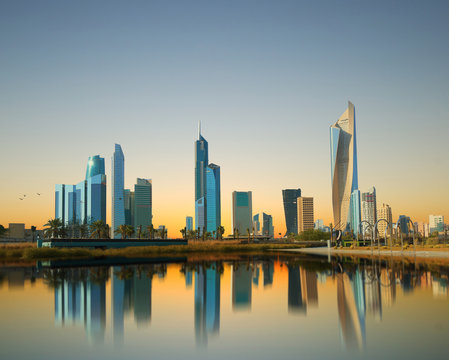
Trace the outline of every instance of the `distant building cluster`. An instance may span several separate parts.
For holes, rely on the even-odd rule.
[[[443,215],[429,215],[429,223],[412,223],[410,216],[402,215],[394,223],[391,207],[383,202],[378,208],[376,189],[374,185],[364,193],[359,190],[358,175],[355,106],[349,101],[347,109],[330,128],[331,177],[332,193],[333,222],[327,227],[320,218],[315,222],[313,197],[304,197],[300,188],[282,190],[282,196],[286,229],[285,235],[296,234],[311,230],[352,232],[356,236],[372,235],[374,227],[381,238],[398,231],[405,234],[416,232],[426,237],[436,232],[440,233],[447,231]],[[76,185],[57,184],[55,188],[55,217],[61,219],[64,225],[76,223],[89,224],[97,220],[101,220],[106,223],[106,178],[103,159],[98,155],[89,157],[85,179]],[[139,228],[146,229],[152,225],[153,214],[152,193],[152,179],[138,178],[133,190],[125,188],[125,159],[121,146],[117,143],[112,157],[111,192],[111,236],[120,237],[115,231],[122,225],[132,225],[135,230]],[[195,216],[186,216],[185,232],[196,231],[197,235],[209,234],[222,232],[221,211],[221,181],[220,166],[209,162],[208,143],[201,133],[201,126],[199,125],[198,138],[195,142]],[[273,217],[265,212],[253,214],[252,199],[253,191],[233,191],[232,196],[232,229],[227,231],[232,234],[274,237]]]

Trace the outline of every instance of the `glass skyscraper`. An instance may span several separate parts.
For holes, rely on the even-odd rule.
[[[111,219],[112,224],[111,229],[112,232],[111,237],[120,238],[120,234],[115,234],[115,230],[121,225],[125,225],[125,212],[124,189],[124,155],[121,147],[119,144],[115,144],[115,150],[112,159],[112,186]]]
[[[233,221],[233,234],[237,230],[239,233],[239,235],[247,234],[248,228],[251,233],[253,232],[252,215],[252,192],[239,192],[235,191],[232,193]]]
[[[101,220],[106,223],[106,176],[104,172],[104,159],[97,155],[89,157],[86,174],[86,179],[75,185],[56,184],[55,189],[55,218],[60,218],[66,226],[75,223],[82,224],[89,224],[95,221]]]
[[[199,124],[198,135],[198,139],[195,143],[195,228],[200,230],[201,234],[204,229],[211,232],[216,230],[221,224],[220,181],[220,166],[208,163],[208,143],[205,138],[201,135],[201,128]],[[211,213],[209,219],[209,210]]]
[[[207,231],[210,232],[216,231],[221,224],[221,202],[220,195],[221,191],[220,186],[220,166],[213,164],[209,164],[206,169],[206,203]]]
[[[152,180],[137,178],[137,180],[134,189],[134,220],[133,218],[135,231],[141,226],[144,231],[148,226],[152,224]]]
[[[335,124],[330,127],[331,174],[332,184],[332,200],[333,208],[334,228],[338,230],[348,230],[351,218],[359,217],[356,222],[360,222],[360,215],[350,213],[351,209],[351,197],[354,191],[358,189],[357,153],[356,138],[355,106],[350,102],[348,102],[348,107]]]
[[[286,235],[293,233],[294,234],[298,234],[297,211],[297,198],[301,196],[301,189],[288,189],[282,190],[284,210],[286,223]]]
[[[193,229],[193,218],[191,216],[187,216],[186,219],[186,231],[194,230]]]

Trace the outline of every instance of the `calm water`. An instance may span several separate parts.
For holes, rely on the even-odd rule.
[[[449,305],[447,289],[449,268],[394,262],[347,261],[288,256],[267,257],[237,257],[211,261],[181,258],[174,262],[158,262],[135,265],[109,265],[70,263],[45,263],[35,267],[0,267],[0,359],[132,359],[136,358],[167,359],[292,359],[403,358],[414,359],[447,357],[449,332]]]

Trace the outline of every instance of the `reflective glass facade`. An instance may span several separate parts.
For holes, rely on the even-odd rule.
[[[186,230],[188,231],[193,230],[193,218],[189,216],[187,216],[186,219]]]
[[[138,178],[134,188],[134,227],[137,232],[138,227],[142,226],[143,231],[148,226],[152,224],[152,184],[151,180],[143,179]]]
[[[233,221],[233,234],[237,229],[240,235],[242,235],[247,233],[248,228],[252,234],[253,223],[252,225],[252,192],[239,192],[235,191],[232,193]]]
[[[115,238],[120,238],[121,235],[115,234],[115,230],[121,225],[125,224],[124,185],[124,161],[125,161],[123,152],[119,144],[115,144],[115,150],[112,159],[112,191],[111,214],[111,220],[112,224],[111,229],[112,233],[111,236]]]
[[[274,232],[273,221],[272,216],[262,212],[262,213],[254,215],[253,220],[254,233],[257,235],[269,236],[272,237],[274,236]]]
[[[104,158],[102,158],[98,155],[88,157],[88,161],[86,173],[86,180],[90,178],[91,177],[98,175],[105,174],[105,165]]]
[[[354,190],[351,195],[350,208],[350,230],[352,230],[355,235],[360,233],[361,229],[360,225],[361,223],[361,216],[360,195],[360,191],[358,190]]]
[[[101,174],[90,177],[87,181],[87,209],[86,207],[87,215],[87,222],[91,223],[101,219],[106,224],[106,175]]]
[[[358,190],[357,153],[356,139],[355,108],[351,102],[348,102],[348,107],[335,124],[330,127],[331,174],[332,184],[332,200],[333,206],[334,228],[340,230],[346,230],[349,228],[348,224],[353,221],[350,219],[356,217],[357,213],[351,214],[351,196],[354,190]]]
[[[206,173],[208,162],[208,143],[202,135],[200,129],[199,130],[198,139],[195,144],[195,227],[201,231],[207,227],[207,221],[206,194],[207,190],[206,179]],[[198,213],[201,211],[201,214]]]
[[[55,218],[60,218],[66,225],[75,223],[82,224],[88,224],[97,220],[103,220],[106,224],[106,176],[104,173],[104,159],[97,156],[89,157],[87,174],[93,174],[99,171],[103,171],[103,174],[93,175],[82,181],[76,185],[71,185],[59,184],[55,186]],[[98,164],[93,167],[92,162]],[[88,169],[92,167],[92,172]]]
[[[206,170],[206,197],[207,231],[210,232],[216,231],[219,226],[221,226],[221,204],[220,195],[221,191],[220,186],[220,166],[213,164],[209,164]]]
[[[288,189],[282,190],[283,201],[284,209],[286,224],[286,230],[287,228],[286,235],[291,233],[296,234],[298,233],[297,214],[297,198],[301,196],[301,189]]]

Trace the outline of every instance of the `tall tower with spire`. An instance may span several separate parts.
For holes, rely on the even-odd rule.
[[[201,234],[205,231],[211,232],[216,231],[221,224],[221,203],[220,199],[221,195],[220,182],[220,166],[213,164],[209,164],[208,153],[208,143],[205,138],[201,135],[201,124],[199,121],[198,128],[198,139],[195,143],[195,229],[199,229]]]

